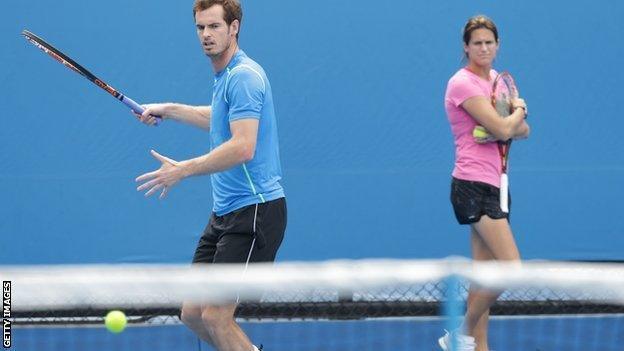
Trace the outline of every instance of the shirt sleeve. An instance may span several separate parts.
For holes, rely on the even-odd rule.
[[[449,95],[448,93],[449,99],[455,107],[458,107],[464,102],[468,99],[473,97],[478,96],[488,97],[486,92],[475,82],[468,77],[457,76],[453,78],[449,83]]]
[[[250,67],[237,67],[232,71],[228,81],[227,91],[226,91],[229,107],[229,121],[247,118],[251,118],[260,119],[261,113],[263,106],[266,87],[263,79],[261,75]]]

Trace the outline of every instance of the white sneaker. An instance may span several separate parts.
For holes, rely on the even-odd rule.
[[[447,351],[451,350],[450,342],[451,344],[451,337],[455,336],[457,345],[455,345],[455,351],[475,351],[476,345],[474,337],[469,336],[458,333],[457,331],[449,332],[445,330],[445,335],[438,339],[438,343],[442,350]]]

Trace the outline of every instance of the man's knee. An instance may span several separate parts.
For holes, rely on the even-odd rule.
[[[202,309],[201,314],[201,319],[206,326],[210,328],[217,328],[224,327],[230,324],[234,319],[234,315],[235,307],[231,306],[221,307],[223,306],[207,306]]]
[[[192,306],[183,306],[181,313],[181,319],[183,323],[189,326],[198,325],[196,324],[202,323],[202,311],[200,307]]]

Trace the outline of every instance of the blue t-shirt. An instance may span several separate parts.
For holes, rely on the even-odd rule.
[[[220,216],[248,205],[265,202],[284,197],[284,191],[280,183],[282,174],[279,153],[278,135],[271,88],[270,84],[262,67],[248,57],[243,51],[239,49],[225,69],[215,74],[210,127],[211,150],[231,139],[230,122],[241,119],[252,118],[260,120],[254,158],[250,161],[211,175],[214,204],[213,211]]]

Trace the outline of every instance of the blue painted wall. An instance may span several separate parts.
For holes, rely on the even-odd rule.
[[[511,2],[475,1],[426,2],[399,0],[388,6],[376,1],[246,1],[240,42],[244,50],[264,66],[272,82],[279,121],[284,178],[289,208],[289,227],[279,260],[377,257],[426,258],[469,254],[467,228],[456,225],[448,199],[450,174],[454,156],[452,139],[442,104],[447,79],[461,66],[461,28],[468,17],[483,12],[497,21],[501,36],[501,49],[495,66],[511,71],[531,109],[532,138],[514,144],[510,163],[513,200],[513,228],[524,257],[555,259],[624,259],[624,225],[622,201],[624,174],[622,101],[623,3],[616,1],[593,2],[587,1]],[[188,262],[211,209],[210,185],[207,177],[190,178],[174,188],[167,200],[147,199],[135,191],[134,177],[158,166],[148,153],[150,147],[177,160],[205,153],[209,142],[205,132],[170,123],[151,129],[136,122],[124,107],[87,81],[51,60],[26,42],[19,34],[25,27],[47,39],[103,78],[140,102],[179,101],[194,104],[209,104],[213,75],[196,39],[190,1],[24,1],[8,0],[0,14],[0,100],[2,123],[0,130],[0,264],[124,262]]]

